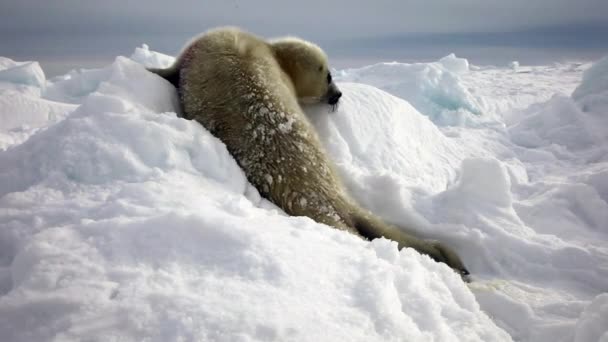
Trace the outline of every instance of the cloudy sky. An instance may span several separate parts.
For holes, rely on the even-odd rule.
[[[129,55],[135,46],[147,43],[156,50],[175,55],[187,39],[197,33],[218,25],[237,25],[264,36],[297,35],[320,43],[343,66],[380,60],[416,60],[433,59],[450,52],[456,52],[475,61],[490,62],[494,59],[547,59],[596,57],[608,53],[608,0],[428,0],[375,1],[347,0],[328,1],[310,0],[298,1],[286,0],[164,1],[156,0],[0,0],[0,55],[18,59],[40,60],[47,69],[64,68],[73,65],[107,64],[117,54]]]

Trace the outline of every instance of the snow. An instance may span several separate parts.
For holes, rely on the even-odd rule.
[[[76,70],[48,81],[37,63],[0,58],[0,335],[3,341],[81,340],[170,341],[178,340],[409,341],[608,341],[608,151],[606,114],[608,107],[608,57],[592,65],[576,62],[544,66],[477,67],[452,54],[432,63],[387,63],[335,72],[343,97],[336,112],[324,105],[307,107],[307,112],[345,185],[356,200],[385,219],[444,241],[458,251],[474,278],[468,286],[447,267],[409,249],[398,251],[394,242],[382,239],[369,242],[302,217],[289,217],[261,196],[250,184],[223,144],[197,123],[181,119],[175,90],[165,81],[145,70],[143,66],[167,67],[174,59],[143,46],[129,58],[119,57],[104,69]]]
[[[576,326],[575,339],[576,342],[583,341],[593,341],[604,342],[608,341],[608,332],[605,327],[608,326],[608,294],[604,294],[595,298],[591,304],[587,306]]]

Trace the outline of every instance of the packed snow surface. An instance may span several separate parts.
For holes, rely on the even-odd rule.
[[[179,118],[175,91],[170,84],[145,70],[144,66],[166,67],[174,59],[141,47],[129,58],[120,57],[103,69],[74,71],[47,81],[38,63],[0,58],[0,341],[559,341],[608,342],[608,57],[593,64],[571,63],[530,67],[515,62],[501,67],[477,67],[451,54],[434,63],[405,64],[387,63],[334,72],[344,96],[336,113],[321,105],[306,109],[349,192],[364,206],[389,221],[443,241],[459,252],[474,278],[468,285],[446,266],[385,239],[369,242],[301,217],[290,217],[257,194],[223,144],[197,123]]]

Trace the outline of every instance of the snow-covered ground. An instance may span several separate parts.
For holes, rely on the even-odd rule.
[[[174,58],[150,51],[145,45],[128,58],[121,57],[103,69],[75,71],[48,81],[38,63],[0,59],[0,341],[442,341],[608,341],[608,57],[592,64],[570,63],[533,67],[512,63],[508,66],[478,67],[452,55],[433,63],[409,64],[388,63],[334,72],[345,97],[336,113],[321,105],[306,109],[350,192],[360,203],[393,223],[412,226],[427,236],[441,239],[459,251],[475,280],[468,285],[445,266],[384,239],[369,242],[301,217],[288,217],[258,194],[221,143],[197,123],[178,118],[174,88],[141,66],[168,66]]]

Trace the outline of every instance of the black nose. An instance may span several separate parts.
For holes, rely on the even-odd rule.
[[[331,105],[335,105],[339,100],[342,95],[343,94],[339,91],[331,95],[328,99],[328,103]]]

